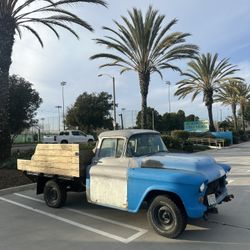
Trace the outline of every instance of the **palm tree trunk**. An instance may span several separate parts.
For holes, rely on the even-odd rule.
[[[242,127],[244,134],[245,132],[245,116],[244,118],[245,112],[245,107],[243,103],[241,104],[241,108],[242,122]]]
[[[144,129],[146,128],[147,122],[147,98],[149,85],[150,79],[150,73],[148,72],[139,72],[139,81],[140,85],[141,101],[141,128]]]
[[[234,123],[234,127],[235,131],[238,131],[237,119],[236,112],[236,104],[234,103],[232,104],[231,105],[232,111]]]
[[[214,132],[216,131],[213,120],[212,107],[212,103],[208,104],[207,106],[209,121],[209,130],[210,132]]]
[[[211,89],[206,92],[204,97],[205,101],[205,105],[207,106],[209,121],[209,130],[210,132],[214,132],[216,131],[213,120],[212,106],[213,102],[213,90]]]
[[[13,20],[10,18],[6,17],[0,19],[0,162],[10,157],[11,151],[11,142],[9,118],[10,118],[9,113],[9,72],[11,61],[12,50],[14,42],[15,28]]]

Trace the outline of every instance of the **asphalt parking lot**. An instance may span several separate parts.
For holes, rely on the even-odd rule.
[[[36,196],[34,190],[23,191],[0,196],[0,250],[53,249],[67,250],[98,249],[105,249],[109,250],[118,249],[169,249],[173,250],[190,249],[238,249],[250,250],[250,143],[245,143],[238,146],[226,149],[218,150],[213,150],[204,153],[212,154],[218,161],[228,163],[233,167],[229,176],[229,192],[234,194],[235,198],[232,202],[223,204],[219,206],[219,214],[210,215],[208,221],[200,220],[194,220],[190,221],[185,231],[179,239],[173,240],[162,237],[158,235],[149,227],[146,217],[146,210],[142,209],[138,214],[132,214],[125,212],[106,208],[89,204],[85,201],[83,194],[79,194],[69,193],[66,207],[59,209],[52,209],[47,207],[44,203],[41,196]]]

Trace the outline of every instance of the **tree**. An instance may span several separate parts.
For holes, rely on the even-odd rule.
[[[160,131],[161,129],[161,116],[158,112],[158,111],[153,108],[149,107],[147,107],[146,112],[146,127],[152,129],[153,129],[153,117],[154,119],[154,129]],[[141,126],[141,112],[142,111],[138,112],[136,120],[136,126],[140,128]]]
[[[90,131],[94,129],[101,128],[105,128],[112,129],[113,125],[112,123],[112,119],[110,115],[110,111],[112,107],[112,103],[111,102],[112,96],[105,92],[102,92],[98,94],[94,93],[88,94],[86,91],[77,98],[75,103],[72,107],[68,109],[66,117],[66,125],[69,127],[77,127],[82,130]]]
[[[186,38],[191,35],[187,33],[177,32],[168,33],[172,27],[176,24],[177,20],[173,19],[169,24],[163,26],[164,15],[159,15],[157,10],[155,10],[150,6],[144,18],[142,12],[138,9],[134,8],[133,11],[128,11],[129,19],[123,16],[121,17],[124,23],[123,25],[116,21],[115,20],[116,30],[108,27],[103,27],[103,29],[111,34],[103,39],[96,39],[97,44],[105,45],[107,49],[112,49],[115,53],[101,53],[93,55],[90,59],[106,58],[111,61],[100,66],[101,67],[117,67],[121,68],[120,74],[132,70],[138,73],[141,98],[141,127],[146,129],[147,121],[147,98],[151,74],[156,72],[162,77],[161,71],[164,69],[172,69],[180,72],[180,68],[173,64],[176,59],[191,58],[196,54],[198,47],[194,45],[186,43]]]
[[[239,97],[240,111],[242,119],[242,126],[244,133],[245,131],[245,111],[247,104],[250,100],[250,86],[243,82],[241,82],[238,86],[238,93]]]
[[[82,0],[1,0],[0,3],[0,142],[1,140],[0,149],[0,161],[4,160],[10,156],[11,149],[10,130],[9,101],[9,72],[13,47],[15,40],[15,36],[17,33],[21,39],[22,35],[22,30],[26,30],[30,32],[38,39],[39,43],[43,46],[43,42],[37,30],[29,24],[41,24],[45,26],[49,29],[59,38],[59,35],[56,28],[60,27],[70,32],[78,38],[77,33],[67,24],[77,24],[89,30],[93,30],[91,26],[80,18],[66,9],[65,7],[69,6],[75,3],[86,2],[100,4],[106,6],[105,2],[101,0],[94,0],[90,1]]]
[[[215,131],[215,126],[214,126],[212,110],[212,106],[214,102],[214,92],[218,91],[223,83],[229,80],[240,80],[231,76],[237,71],[236,67],[229,63],[228,59],[223,59],[220,61],[218,61],[218,56],[217,52],[214,56],[209,53],[203,54],[188,63],[188,70],[184,73],[181,74],[187,78],[178,82],[178,88],[174,95],[179,96],[179,99],[184,98],[188,95],[192,93],[192,102],[199,94],[203,93],[203,101],[207,107],[209,120],[209,131]]]
[[[37,123],[37,121],[35,118],[37,110],[42,102],[42,100],[39,95],[39,94],[36,90],[32,88],[32,84],[24,79],[15,75],[11,75],[9,79],[10,89],[10,129],[13,139],[25,129],[27,129]]]
[[[199,119],[199,117],[194,115],[195,114],[191,114],[185,117],[185,121],[198,121]]]
[[[176,113],[167,113],[163,114],[162,119],[162,127],[161,125],[162,131],[182,130],[184,129],[185,114],[184,111],[180,110]]]
[[[215,96],[215,101],[221,102],[224,105],[230,105],[232,110],[234,127],[235,131],[239,130],[238,129],[237,118],[236,110],[237,108],[237,104],[239,104],[239,86],[240,82],[239,81],[235,81],[229,80],[229,81],[222,85],[218,90],[218,91]]]
[[[248,101],[245,107],[244,119],[249,122],[250,122],[250,101]]]

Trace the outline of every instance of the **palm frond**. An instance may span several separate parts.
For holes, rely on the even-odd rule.
[[[42,48],[43,46],[44,48],[44,45],[42,41],[42,40],[39,35],[34,29],[27,25],[20,25],[20,26],[25,28],[29,31],[36,37],[39,42]]]

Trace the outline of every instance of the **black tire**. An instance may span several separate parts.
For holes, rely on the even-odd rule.
[[[63,140],[62,139],[61,144],[68,144],[68,141],[67,140]]]
[[[67,196],[66,188],[61,184],[60,184],[53,180],[49,180],[51,181],[47,181],[44,188],[44,199],[48,207],[57,208],[61,207],[65,204]]]
[[[161,235],[168,238],[175,238],[179,236],[185,229],[187,224],[187,217],[185,211],[181,208],[172,200],[169,197],[165,196],[157,196],[152,202],[149,207],[147,214],[148,221],[156,232]]]

